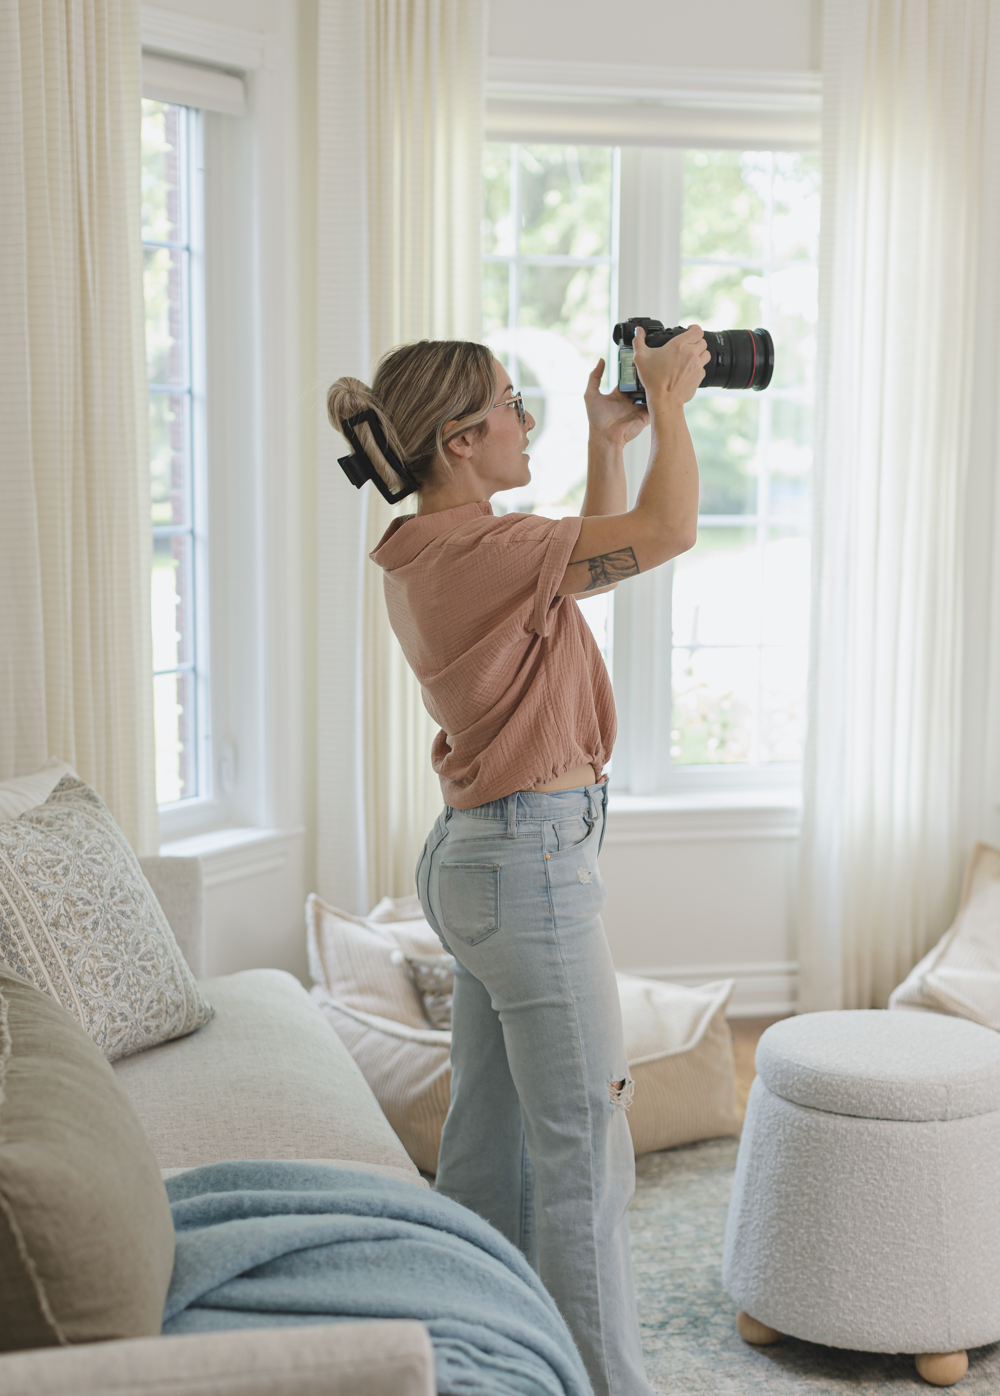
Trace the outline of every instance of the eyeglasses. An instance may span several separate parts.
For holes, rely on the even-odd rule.
[[[509,400],[494,404],[494,408],[505,407],[512,407],[516,410],[520,423],[522,427],[526,425],[526,411],[523,402],[521,392],[516,392]]]

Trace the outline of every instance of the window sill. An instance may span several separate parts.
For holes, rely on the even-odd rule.
[[[162,843],[158,852],[165,857],[197,857],[202,863],[204,888],[209,888],[227,883],[282,870],[303,842],[305,830],[300,826],[289,829],[274,829],[251,827],[224,828]]]
[[[609,810],[615,813],[690,812],[770,811],[778,809],[800,811],[802,800],[800,788],[794,786],[787,787],[696,791],[686,790],[649,796],[609,792]]]
[[[656,842],[707,842],[753,839],[798,839],[801,820],[801,795],[798,789],[776,788],[770,790],[686,791],[668,795],[638,796],[610,794],[608,830],[604,845],[622,845]]]

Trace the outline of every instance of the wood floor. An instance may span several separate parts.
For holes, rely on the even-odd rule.
[[[747,1097],[755,1075],[754,1058],[757,1043],[764,1030],[778,1020],[774,1018],[738,1018],[729,1020],[729,1026],[732,1033],[734,1050],[738,1108],[741,1120],[745,1112]]]

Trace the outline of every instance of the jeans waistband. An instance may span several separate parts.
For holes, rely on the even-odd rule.
[[[533,822],[542,823],[581,815],[592,825],[607,812],[608,782],[603,781],[597,784],[575,787],[563,791],[549,792],[518,791],[500,799],[466,810],[457,810],[449,806],[445,807],[445,822],[456,816],[493,821],[505,824],[507,837],[516,838],[518,823]]]

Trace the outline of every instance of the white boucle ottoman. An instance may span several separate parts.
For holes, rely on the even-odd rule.
[[[936,1385],[951,1385],[967,1370],[966,1349],[1000,1340],[1000,1035],[968,1021],[931,1014],[847,1011],[810,1014],[782,1021],[763,1033],[756,1052],[757,1077],[750,1094],[726,1228],[722,1281],[740,1310],[736,1325],[748,1342],[773,1342],[783,1333],[824,1345],[864,1351],[915,1353],[920,1374]]]

